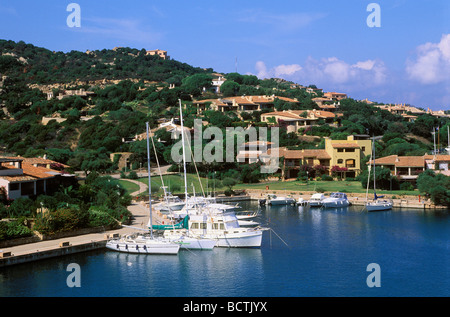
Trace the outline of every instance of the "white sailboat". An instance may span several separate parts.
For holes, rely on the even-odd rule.
[[[183,234],[192,237],[200,237],[208,241],[214,240],[214,246],[223,247],[260,247],[261,243],[263,230],[259,228],[240,227],[238,219],[234,212],[226,212],[226,208],[222,208],[221,204],[215,204],[206,199],[195,200],[195,193],[193,204],[189,204],[186,198],[186,205],[183,210],[186,214],[188,222],[188,227],[181,229],[171,229],[168,227],[163,231],[166,238],[172,239]],[[183,131],[182,133],[183,155],[185,187],[185,196],[187,197],[186,160],[185,156]],[[180,100],[180,114],[181,126],[183,123],[181,105]]]
[[[393,204],[392,200],[382,199],[384,196],[377,196],[376,191],[375,158],[375,138],[373,138],[372,154],[373,168],[373,174],[374,182],[373,180],[374,188],[374,199],[371,201],[367,201],[368,190],[370,175],[370,168],[369,168],[367,188],[366,197],[366,202],[365,206],[368,211],[382,211],[391,210],[393,205]]]
[[[173,242],[179,243],[182,249],[212,250],[216,246],[216,241],[205,236],[201,234],[195,233],[189,230],[189,228],[187,224],[189,219],[189,215],[186,215],[184,219],[186,223],[181,229],[175,229],[175,227],[170,225],[164,226],[163,236]],[[182,134],[183,156],[184,173],[185,191],[185,199],[183,208],[187,208],[188,204],[187,186],[186,169],[186,160],[184,142],[184,135],[183,120],[181,104],[181,100],[179,101],[180,109],[181,132]],[[171,211],[172,216],[175,211]],[[160,228],[163,226],[159,226]]]
[[[150,236],[140,234],[130,235],[116,239],[107,240],[106,247],[109,249],[116,251],[130,253],[159,254],[177,254],[180,248],[180,244],[171,241],[162,237],[154,237],[152,226],[150,226]],[[149,134],[148,121],[146,124],[147,140],[148,169],[149,197],[149,208],[150,218],[149,223],[152,224],[152,212],[151,189],[150,163]]]

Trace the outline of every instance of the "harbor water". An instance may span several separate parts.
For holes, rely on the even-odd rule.
[[[0,297],[79,297],[295,297],[412,297],[450,297],[450,216],[447,210],[432,211],[399,209],[389,211],[368,213],[355,206],[341,209],[325,209],[294,206],[262,207],[257,221],[273,230],[264,232],[261,249],[237,249],[219,248],[209,251],[181,250],[178,255],[149,255],[127,254],[106,250],[97,250],[7,267],[0,269]],[[80,287],[69,287],[67,281],[71,272],[67,269],[70,263],[78,264],[80,269]],[[254,210],[260,208],[256,202],[242,202],[243,209]],[[374,286],[369,283],[375,273],[379,284]],[[378,270],[372,269],[371,263],[378,265]]]

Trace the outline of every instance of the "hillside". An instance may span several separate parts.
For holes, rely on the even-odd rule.
[[[181,78],[197,73],[211,73],[212,69],[206,70],[173,60],[165,60],[155,55],[147,55],[144,49],[119,48],[111,50],[106,49],[86,52],[72,51],[67,53],[61,52],[55,52],[29,44],[4,40],[0,40],[0,74],[12,77],[26,83],[47,84],[94,81],[106,79],[111,80],[121,80],[135,78],[148,81],[175,83],[181,82]]]
[[[313,84],[309,87],[278,79],[259,80],[256,76],[233,73],[227,74],[217,74],[211,69],[197,68],[178,61],[148,55],[145,50],[126,48],[84,52],[72,51],[68,53],[54,52],[26,43],[0,40],[0,152],[25,156],[44,156],[69,165],[78,170],[103,172],[117,168],[110,158],[110,154],[117,152],[133,152],[128,163],[135,168],[146,161],[146,144],[142,141],[127,143],[123,141],[144,132],[147,120],[154,129],[162,118],[170,119],[178,116],[178,99],[182,100],[185,107],[184,114],[185,126],[192,127],[194,118],[201,118],[205,123],[223,128],[227,126],[267,126],[267,122],[261,122],[261,114],[270,110],[237,113],[233,111],[222,112],[209,110],[199,115],[192,101],[202,99],[211,99],[235,96],[279,96],[298,100],[294,103],[275,99],[274,111],[318,109],[312,98],[323,95]],[[302,129],[302,133],[316,138],[303,137],[296,132],[289,133],[282,129],[280,135],[280,145],[298,149],[322,148],[323,143],[321,138],[344,139],[350,134],[371,134],[385,136],[377,145],[377,155],[422,155],[432,149],[432,138],[430,132],[435,126],[440,126],[440,144],[447,142],[446,128],[450,124],[448,118],[440,118],[424,114],[411,123],[401,116],[366,103],[347,98],[340,101],[338,112],[333,125],[321,124]],[[242,167],[236,163],[220,164],[198,164],[199,171],[205,175],[215,169],[221,177],[230,176],[238,179],[252,175],[247,181],[257,181],[262,177],[252,169],[243,174]],[[171,164],[171,148],[175,141],[171,139],[170,133],[161,130],[157,132],[157,150],[160,163]],[[218,95],[212,84],[212,79],[222,76],[227,79]],[[241,171],[234,176],[233,171]]]

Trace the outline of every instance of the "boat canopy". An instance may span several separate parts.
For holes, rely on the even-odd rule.
[[[331,193],[330,197],[333,198],[342,198],[347,199],[347,197],[345,193],[339,192],[334,192],[336,193]]]
[[[183,229],[188,229],[189,216],[185,216],[181,221],[175,224],[163,225],[152,225],[152,229],[155,230],[164,230]]]

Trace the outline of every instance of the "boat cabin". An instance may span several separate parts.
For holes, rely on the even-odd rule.
[[[192,232],[201,233],[211,232],[218,231],[227,231],[231,232],[240,228],[237,218],[234,213],[225,213],[225,214],[209,216],[207,215],[191,215],[189,219],[189,228]]]

